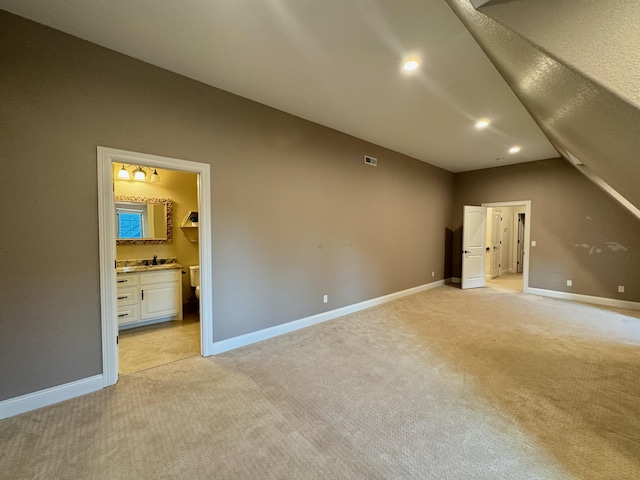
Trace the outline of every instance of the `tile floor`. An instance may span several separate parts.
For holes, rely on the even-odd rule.
[[[119,375],[126,375],[173,362],[181,359],[200,354],[200,325],[198,312],[185,313],[183,320],[177,320],[120,331],[119,338]]]

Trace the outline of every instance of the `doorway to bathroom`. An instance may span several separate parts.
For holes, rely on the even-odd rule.
[[[101,301],[101,312],[104,386],[117,383],[119,371],[123,374],[130,373],[133,367],[137,371],[198,353],[206,357],[213,353],[213,330],[211,284],[210,169],[208,164],[102,147],[98,147],[98,171]],[[164,204],[165,219],[159,214],[150,224],[135,218],[131,236],[141,240],[145,233],[136,230],[136,221],[149,232],[166,222],[165,232],[172,242],[154,242],[158,234],[152,234],[142,243],[117,239],[121,224],[116,200],[134,200],[128,203],[146,203],[146,199],[155,199],[154,203]],[[200,296],[196,297],[189,266],[199,266]],[[171,188],[176,183],[195,182],[195,190],[191,187],[191,193],[178,193]],[[138,182],[124,178],[133,176],[140,171],[145,172]],[[157,215],[148,209],[148,218]],[[129,354],[138,357],[129,363]],[[169,247],[174,242],[184,248]],[[147,183],[143,177],[155,180]],[[119,175],[123,175],[123,182],[118,181]]]
[[[118,331],[118,374],[124,376],[200,354],[199,295],[198,206],[198,174],[171,169],[151,168],[144,165],[130,166],[113,162],[114,196],[116,208],[116,238]]]

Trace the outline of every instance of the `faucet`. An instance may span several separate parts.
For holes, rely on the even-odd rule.
[[[158,265],[157,259],[157,255],[154,255],[152,263],[152,265]]]

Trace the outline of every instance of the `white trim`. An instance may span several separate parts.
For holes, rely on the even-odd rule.
[[[0,402],[0,420],[54,404],[63,401],[99,390],[103,388],[103,374],[94,376],[57,386],[5,400]]]
[[[117,344],[116,340],[118,333],[117,321],[115,263],[116,259],[115,236],[115,201],[113,192],[113,168],[111,160],[106,149],[97,148],[98,159],[98,189],[100,285],[102,360],[104,387],[116,384],[118,376],[118,363]]]
[[[459,277],[451,277],[449,280],[454,284],[461,284],[461,278]]]
[[[550,290],[533,287],[529,289],[528,293],[541,296],[575,301],[580,302],[607,306],[627,309],[640,310],[640,302],[636,302],[595,296]]]
[[[444,285],[444,279],[347,306],[261,330],[211,344],[209,348],[209,355],[220,353],[298,330],[313,325],[330,320],[417,293]],[[106,381],[101,374],[88,378],[2,401],[0,401],[0,420],[99,390],[103,388]]]
[[[487,207],[509,206],[513,207],[520,206],[524,206],[525,221],[523,263],[523,293],[528,293],[529,287],[529,250],[531,247],[530,235],[531,227],[531,200],[524,200],[520,201],[494,202],[487,203],[483,203],[480,205]]]
[[[134,164],[152,167],[179,170],[198,174],[199,224],[200,285],[202,294],[200,298],[201,354],[207,356],[213,353],[213,314],[212,289],[210,168],[208,164],[98,146],[97,151],[100,261],[101,309],[103,367],[104,387],[116,384],[118,377],[118,358],[116,308],[116,278],[115,263],[116,259],[115,238],[115,202],[113,192],[113,163]]]
[[[307,327],[388,302],[400,298],[444,285],[444,279],[390,294],[318,314],[260,330],[217,342],[213,344],[214,354],[225,352],[231,350],[258,342]]]

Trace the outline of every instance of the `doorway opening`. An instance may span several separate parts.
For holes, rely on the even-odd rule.
[[[113,163],[117,223],[116,234],[118,334],[118,374],[123,376],[200,354],[199,289],[196,284],[199,277],[198,222],[192,222],[198,211],[197,173],[141,166],[151,175],[139,180],[131,177],[124,165]]]
[[[514,201],[510,202],[485,203],[481,204],[493,212],[494,222],[486,222],[491,224],[491,229],[500,229],[496,232],[487,233],[498,239],[499,262],[494,257],[492,273],[486,283],[493,288],[505,291],[513,291],[528,292],[528,271],[529,267],[528,256],[528,249],[524,246],[529,244],[530,232],[528,226],[530,217],[531,201]],[[490,254],[496,253],[495,245],[491,245]],[[500,219],[498,221],[496,212],[499,212]]]
[[[213,341],[211,249],[210,202],[210,165],[202,163],[102,147],[98,147],[98,185],[100,260],[102,342],[104,387],[117,383],[119,370],[118,281],[126,277],[117,277],[117,268],[121,274],[132,274],[135,270],[118,263],[118,256],[116,252],[116,212],[114,170],[116,165],[143,166],[155,169],[195,174],[197,201],[196,216],[197,228],[190,231],[190,236],[197,241],[197,256],[199,267],[200,298],[197,303],[199,344],[198,352],[205,357],[213,353]],[[178,262],[175,258],[171,260],[155,254],[148,269],[144,262],[139,278],[131,279],[130,283],[141,299],[146,294],[148,299],[153,297],[158,303],[147,302],[145,306],[140,308],[142,323],[151,324],[163,316],[183,318],[181,301],[179,313],[174,308],[176,302],[172,299],[180,293],[179,288],[188,293],[181,274],[182,270],[173,270],[175,281],[162,277],[169,275],[166,269],[155,271],[155,262]],[[167,222],[167,231],[180,235],[180,219],[174,222]],[[188,265],[184,265],[186,276],[189,272]],[[160,311],[155,311],[150,305],[156,305]],[[144,271],[148,278],[141,279]],[[179,224],[175,230],[172,224]]]
[[[496,287],[501,281],[508,290],[514,289],[526,293],[528,289],[529,263],[528,246],[530,242],[531,201],[500,202],[484,203],[479,207],[465,206],[463,228],[462,274],[461,285],[462,289],[484,287],[490,282],[492,287]]]

